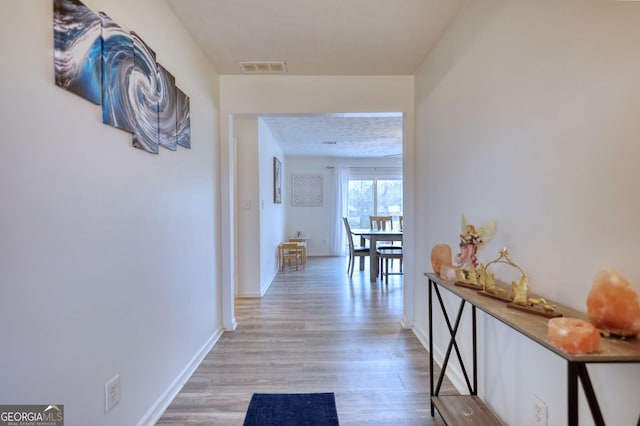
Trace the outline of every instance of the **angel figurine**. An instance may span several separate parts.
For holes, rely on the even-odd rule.
[[[460,265],[462,269],[467,271],[476,269],[478,265],[477,250],[480,248],[492,238],[496,229],[496,221],[492,220],[488,222],[476,231],[474,225],[468,223],[464,215],[462,217],[462,233],[460,236],[460,252],[456,256],[456,262]]]

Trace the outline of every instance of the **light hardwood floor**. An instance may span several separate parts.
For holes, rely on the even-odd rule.
[[[400,323],[402,312],[402,276],[390,276],[389,284],[369,282],[368,271],[355,271],[353,278],[349,279],[344,258],[309,258],[306,269],[280,272],[263,298],[236,298],[237,330],[223,335],[160,419],[158,425],[242,425],[252,393],[286,393],[335,392],[340,425],[442,425],[438,415],[432,418],[429,409],[429,370],[428,353],[411,331],[402,329]],[[441,393],[456,392],[446,379]]]

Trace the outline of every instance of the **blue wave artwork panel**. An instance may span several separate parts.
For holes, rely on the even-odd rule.
[[[175,77],[166,70],[162,65],[158,64],[158,91],[159,95],[158,104],[158,128],[159,144],[168,149],[174,151],[177,149],[176,128],[177,107]]]
[[[130,35],[105,14],[101,12],[99,15],[102,22],[103,56],[102,101],[103,123],[133,133],[135,129],[135,112],[129,98],[129,80],[134,68],[133,49],[133,41]]]
[[[185,148],[191,148],[190,113],[190,106],[189,97],[180,89],[176,86],[177,114],[176,118],[177,140],[177,144]]]
[[[78,0],[54,0],[54,58],[55,84],[95,104],[100,105],[101,101],[102,46],[100,17]]]
[[[127,92],[134,95],[130,101],[133,107],[136,128],[133,137],[133,146],[152,153],[158,153],[159,149],[158,134],[158,105],[159,99],[157,66],[155,53],[137,33],[131,32],[133,44],[134,69],[129,78],[129,88]]]

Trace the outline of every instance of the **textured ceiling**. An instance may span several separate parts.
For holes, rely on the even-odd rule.
[[[239,61],[285,61],[289,75],[413,75],[462,4],[464,0],[167,0],[168,4],[220,74],[225,75],[243,73]],[[295,116],[291,117],[269,117],[265,119],[274,136],[281,144],[286,155],[320,155],[344,157],[383,157],[396,156],[401,153],[402,120],[398,117]],[[321,141],[336,141],[337,145],[323,145]]]
[[[402,114],[389,114],[379,115],[367,114],[363,116],[354,116],[350,114],[331,114],[333,115],[313,116],[262,117],[273,136],[280,144],[285,154],[295,156],[317,156],[363,158],[392,157],[399,157],[402,153]],[[327,144],[323,142],[335,142],[335,144]]]

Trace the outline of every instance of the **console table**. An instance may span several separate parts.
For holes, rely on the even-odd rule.
[[[477,353],[476,330],[476,308],[484,312],[563,358],[567,363],[567,401],[568,413],[567,426],[578,426],[578,382],[581,382],[595,425],[605,424],[589,375],[586,365],[601,363],[640,363],[640,338],[625,340],[603,338],[598,352],[593,354],[569,354],[554,346],[547,337],[547,318],[513,309],[508,308],[505,302],[484,296],[476,290],[458,286],[434,273],[424,273],[429,282],[429,336],[430,368],[433,373],[433,310],[434,293],[437,298],[450,334],[450,339],[437,384],[434,387],[434,373],[431,374],[431,416],[436,408],[447,424],[464,424],[465,420],[456,419],[453,413],[461,411],[480,415],[482,419],[466,419],[469,424],[503,424],[500,420],[477,396]],[[439,391],[453,349],[459,361],[470,395],[440,396]],[[467,303],[471,306],[472,320],[472,384],[459,351],[456,336],[464,308]],[[440,292],[441,287],[461,298],[454,324],[452,325],[444,305]],[[586,319],[586,314],[562,305],[557,305],[557,311],[568,317]]]

